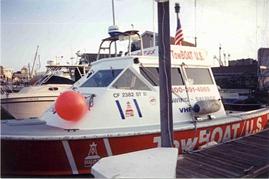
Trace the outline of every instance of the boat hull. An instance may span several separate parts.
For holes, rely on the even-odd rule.
[[[2,176],[27,176],[32,175],[36,176],[47,175],[67,175],[86,174],[90,173],[90,167],[101,158],[114,155],[146,149],[157,147],[161,146],[160,133],[150,133],[148,134],[138,135],[119,136],[103,138],[84,138],[72,140],[64,138],[52,140],[36,139],[30,140],[2,138],[1,143],[1,166]],[[230,122],[220,125],[217,124],[205,127],[201,127],[197,124],[198,128],[194,129],[176,130],[174,132],[174,146],[180,149],[178,154],[198,149],[209,142],[213,141],[216,143],[220,143],[233,140],[239,137],[255,134],[263,130],[267,125],[269,114],[267,113],[262,115],[235,122]]]
[[[13,118],[18,119],[24,119],[29,118],[40,117],[49,107],[57,98],[57,96],[38,96],[36,97],[28,97],[13,99],[12,98],[2,99],[1,104],[1,108],[2,108],[10,114]]]
[[[1,109],[3,109],[10,114],[13,118],[18,119],[34,118],[39,117],[42,115],[57,98],[61,93],[71,87],[71,85],[69,84],[44,84],[44,85],[24,87],[20,92],[1,95]],[[9,118],[3,118],[1,115],[1,119],[11,119]]]

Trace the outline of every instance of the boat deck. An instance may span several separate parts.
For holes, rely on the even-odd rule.
[[[267,178],[269,175],[269,130],[268,126],[265,130],[257,134],[246,137],[241,138],[237,140],[218,145],[202,150],[186,154],[181,158],[177,161],[176,176],[178,178],[205,178],[212,178],[219,177],[224,178],[253,177],[262,177]]]

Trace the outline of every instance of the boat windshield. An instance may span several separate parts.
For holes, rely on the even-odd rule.
[[[128,69],[127,69],[115,82],[112,86],[112,87],[117,89],[134,90],[151,90],[151,88],[138,77],[132,70]]]
[[[140,67],[140,73],[154,86],[159,86],[159,69],[156,67]]]
[[[155,67],[140,67],[140,71],[143,76],[154,86],[159,86],[159,68]],[[171,71],[171,82],[173,86],[183,85],[183,81],[181,73],[179,68],[172,68]]]
[[[81,85],[81,87],[107,87],[119,74],[123,69],[110,69],[108,70],[100,70],[95,73],[92,75],[90,77],[86,82]]]
[[[185,68],[186,74],[189,81],[191,81],[191,84],[194,85],[204,85],[213,84],[213,80],[210,74],[210,72],[208,68]]]

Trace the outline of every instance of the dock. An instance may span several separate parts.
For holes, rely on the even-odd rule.
[[[177,161],[176,176],[178,178],[241,178],[252,177],[250,178],[259,177],[268,178],[269,174],[269,129],[268,127],[263,131],[254,135],[243,137],[239,139],[233,141],[218,145],[202,150],[182,155],[184,156]]]

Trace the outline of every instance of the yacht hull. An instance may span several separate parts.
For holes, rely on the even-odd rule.
[[[43,114],[62,92],[70,88],[72,86],[68,84],[44,84],[44,85],[24,87],[20,92],[16,93],[5,94],[1,95],[1,109],[4,109],[4,111],[8,112],[13,118],[18,119],[34,118],[39,117]],[[11,119],[9,118],[2,118],[2,116],[1,115],[1,119]]]
[[[36,176],[47,175],[65,175],[88,174],[92,165],[96,163],[99,159],[104,157],[157,147],[161,146],[160,132],[150,132],[142,134],[136,133],[132,131],[125,135],[118,135],[102,137],[94,137],[90,138],[83,136],[75,138],[69,138],[77,131],[68,131],[69,136],[54,138],[47,137],[47,138],[37,136],[25,138],[26,137],[2,135],[1,142],[1,166],[2,176],[28,176],[32,175]],[[175,147],[179,148],[179,154],[198,149],[208,143],[221,143],[235,139],[240,137],[254,134],[260,132],[266,127],[269,117],[269,109],[261,114],[251,115],[243,120],[235,120],[223,119],[227,121],[221,123],[211,121],[211,125],[203,125],[204,121],[196,123],[197,128],[189,128],[185,126],[178,128],[174,125],[174,143]]]
[[[36,117],[40,117],[49,107],[57,98],[57,96],[37,96],[33,97],[29,97],[13,98],[3,98],[1,101],[1,108],[2,108],[6,111],[12,116],[16,119],[23,119]]]

